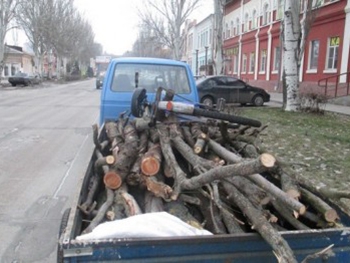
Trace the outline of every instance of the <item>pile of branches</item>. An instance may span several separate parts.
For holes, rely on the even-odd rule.
[[[328,198],[349,198],[349,193],[328,191],[316,188],[304,180],[288,175],[273,155],[269,153],[261,153],[258,147],[254,147],[254,141],[266,127],[254,128],[247,126],[230,127],[227,123],[218,121],[180,121],[175,114],[169,114],[163,120],[152,125],[140,118],[130,120],[121,115],[117,122],[106,122],[100,135],[98,125],[93,126],[96,160],[86,200],[78,206],[85,215],[87,223],[84,227],[82,234],[89,233],[100,223],[110,220],[120,219],[143,213],[166,211],[195,227],[206,229],[214,234],[225,234],[251,232],[257,232],[269,243],[280,262],[296,262],[293,251],[278,231],[317,229],[342,226],[337,212],[324,200]]]

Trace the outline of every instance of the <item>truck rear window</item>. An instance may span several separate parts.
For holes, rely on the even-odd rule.
[[[149,92],[155,92],[159,86],[168,89],[173,89],[177,93],[187,94],[191,92],[187,72],[185,67],[179,66],[170,65],[148,64],[121,63],[116,65],[114,73],[111,87],[113,91],[124,92],[130,92],[134,90],[136,85],[135,79],[136,79],[138,75],[138,87],[145,88]]]

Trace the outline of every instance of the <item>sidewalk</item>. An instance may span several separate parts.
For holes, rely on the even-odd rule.
[[[342,97],[335,100],[330,100],[326,105],[325,110],[327,111],[348,115],[350,115],[350,96],[346,96],[348,97]],[[269,92],[270,96],[270,101],[267,105],[276,103],[278,104],[282,104],[283,102],[283,97],[282,93],[279,93]]]

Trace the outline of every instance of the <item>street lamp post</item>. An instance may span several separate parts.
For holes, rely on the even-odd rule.
[[[205,73],[206,77],[208,74],[207,69],[208,55],[208,46],[205,46]]]
[[[199,50],[198,49],[194,50],[196,51],[196,76],[198,76],[198,54]]]

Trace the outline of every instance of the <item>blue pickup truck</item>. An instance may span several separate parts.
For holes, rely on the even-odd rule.
[[[78,240],[77,236],[81,235],[86,217],[79,206],[87,197],[92,178],[94,174],[94,166],[97,158],[94,152],[77,188],[77,192],[71,207],[63,214],[59,233],[57,262],[64,262],[193,262],[223,262],[245,263],[278,262],[271,248],[259,234],[253,233],[182,237],[158,238],[113,238],[93,240]],[[185,63],[171,60],[146,58],[118,58],[110,62],[101,91],[100,134],[104,133],[104,122],[112,120],[116,120],[120,114],[129,114],[133,107],[132,102],[135,88],[141,87],[147,91],[147,100],[154,101],[158,87],[171,88],[178,94],[177,99],[186,102],[198,103],[198,96],[195,84],[195,80],[189,66]],[[307,256],[319,252],[328,247],[331,252],[306,262],[338,262],[350,262],[350,227],[319,229],[281,232],[282,237],[286,240],[300,263]],[[350,226],[350,219],[346,215],[339,211],[343,225]]]

